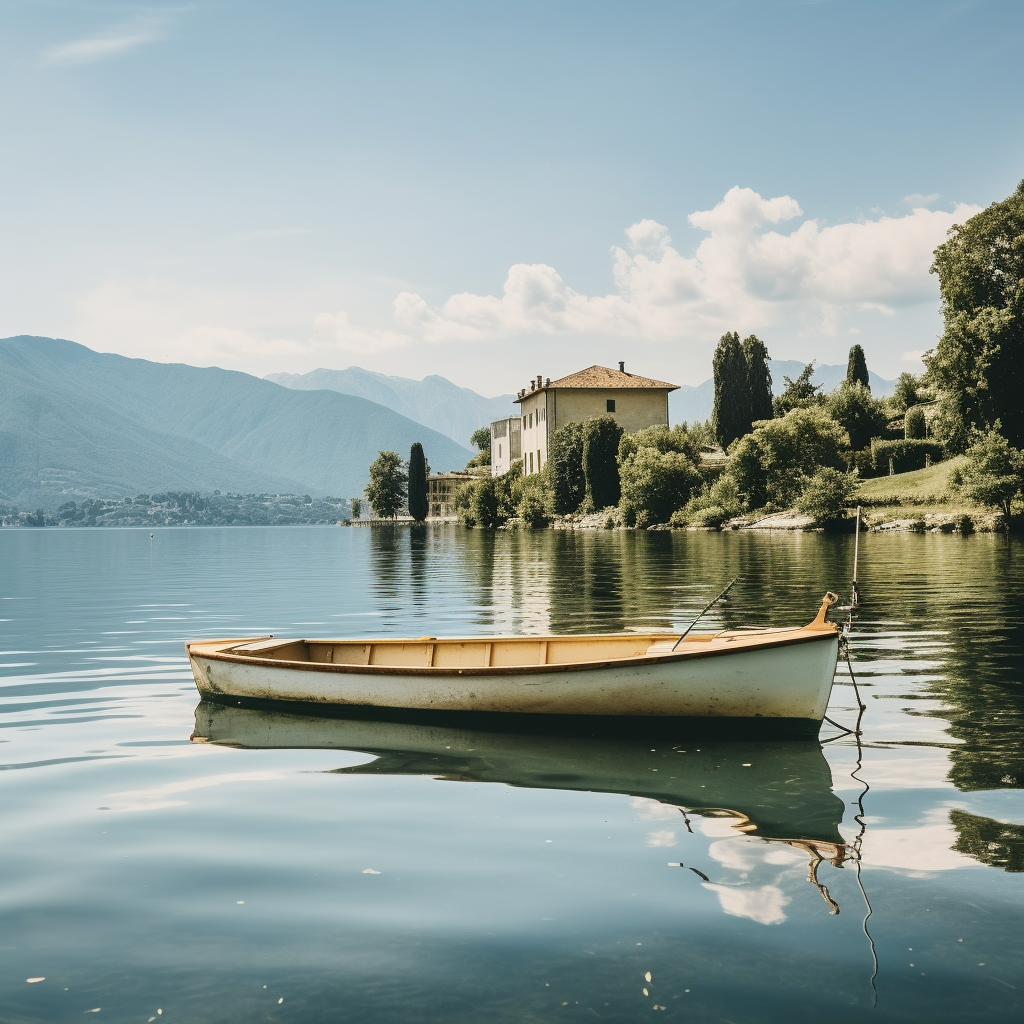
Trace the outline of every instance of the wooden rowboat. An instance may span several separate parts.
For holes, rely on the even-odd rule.
[[[827,594],[816,617],[806,626],[780,629],[743,629],[684,636],[642,633],[578,636],[322,640],[261,637],[193,641],[185,645],[200,695],[213,700],[281,701],[344,706],[473,713],[783,720],[808,727],[820,725],[826,710],[838,656],[839,628],[825,617],[836,597]]]

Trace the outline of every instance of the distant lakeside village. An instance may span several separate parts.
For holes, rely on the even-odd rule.
[[[513,397],[517,413],[481,424],[471,437],[477,453],[462,470],[432,473],[423,443],[413,442],[407,458],[393,449],[381,450],[368,468],[369,483],[360,497],[174,490],[107,499],[68,500],[53,510],[0,506],[2,526],[350,525],[445,522],[481,529],[849,529],[858,505],[868,528],[959,533],[1013,529],[1020,521],[1024,488],[1024,258],[1024,182],[1013,195],[954,228],[934,254],[946,329],[919,376],[904,372],[887,397],[874,396],[863,347],[851,347],[845,376],[831,392],[814,382],[814,363],[773,389],[768,348],[758,336],[727,332],[719,341],[713,357],[714,406],[708,420],[670,426],[669,396],[678,386],[626,367],[591,366],[554,379],[539,373]]]

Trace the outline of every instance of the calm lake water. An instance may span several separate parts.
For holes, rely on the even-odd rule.
[[[149,530],[0,531],[0,1021],[108,1021],[505,1022],[676,1019],[741,1024],[817,1017],[833,1021],[1024,1020],[1024,545],[998,536],[866,536],[861,544],[862,605],[853,640],[853,667],[866,705],[863,748],[828,724],[817,741],[702,741],[699,736],[558,737],[291,716],[199,704],[181,644],[187,638],[260,634],[323,636],[664,629],[679,627],[734,574],[741,580],[709,626],[805,623],[826,589],[848,590],[853,538],[660,533],[488,534],[446,526],[426,529],[240,528]],[[837,675],[829,716],[852,724],[857,705],[845,664]]]

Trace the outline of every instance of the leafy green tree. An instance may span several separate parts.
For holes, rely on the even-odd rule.
[[[484,426],[474,431],[471,436],[471,442],[479,451],[475,454],[467,464],[466,469],[483,466],[491,466],[491,426]]]
[[[486,452],[490,457],[491,443],[491,430],[490,426],[483,426],[473,432],[470,439],[472,444],[482,452]]]
[[[918,405],[914,405],[907,409],[904,419],[905,429],[905,439],[910,440],[924,439],[926,437],[927,427],[924,409]]]
[[[570,422],[556,429],[549,437],[546,469],[551,483],[553,499],[553,511],[558,514],[570,514],[578,511],[586,496],[586,480],[583,467],[583,455],[585,432],[585,424],[580,422]]]
[[[769,356],[767,348],[763,342],[754,335],[745,338],[742,344],[747,373],[747,392],[749,399],[751,422],[773,418],[772,380],[769,364]]]
[[[855,497],[859,484],[856,474],[841,471],[832,467],[822,467],[811,476],[805,479],[804,487],[796,502],[797,509],[807,515],[812,517],[817,525],[826,526],[844,518],[846,510]]]
[[[945,330],[934,351],[926,359],[929,378],[943,391],[944,415],[939,419],[949,432],[947,440],[952,448],[960,448],[970,441],[970,429],[992,430],[999,420],[1002,432],[1012,446],[1024,445],[1024,315],[1024,180],[1012,195],[950,230],[948,240],[936,249],[932,272],[938,274]]]
[[[502,488],[498,478],[487,477],[481,479],[474,487],[470,502],[470,512],[474,525],[484,528],[494,528],[503,524],[507,517],[503,514],[502,503]]]
[[[417,522],[423,522],[427,517],[429,509],[428,503],[427,466],[422,445],[416,441],[411,447],[408,468],[408,507],[410,516]]]
[[[699,487],[701,479],[697,466],[683,453],[676,451],[662,452],[653,447],[639,447],[620,465],[621,495],[619,508],[627,525],[645,525],[668,522],[673,513],[685,505],[695,488]]]
[[[497,477],[488,476],[476,479],[463,486],[456,496],[455,505],[463,524],[470,527],[495,528],[504,525],[516,512],[517,490],[523,481],[521,465],[515,465],[508,472]]]
[[[623,429],[612,416],[603,416],[586,422],[584,426],[582,457],[582,465],[586,491],[586,503],[591,509],[597,510],[618,504],[620,496],[620,484],[617,457]]]
[[[861,344],[854,344],[849,352],[847,371],[845,380],[847,384],[862,384],[870,393],[870,379],[864,352]]]
[[[814,372],[814,361],[806,365],[796,379],[783,375],[785,387],[782,393],[774,399],[773,406],[775,417],[782,417],[794,409],[806,407],[820,400],[821,385],[815,385],[811,382]]]
[[[802,490],[805,477],[813,475],[821,466],[844,470],[850,446],[848,433],[823,408],[816,406],[793,409],[783,417],[760,425],[739,441],[731,452],[727,471],[735,481],[746,506],[753,509],[770,506],[779,509],[791,507]]]
[[[747,364],[738,333],[728,332],[721,337],[713,357],[714,389],[714,405],[712,417],[717,441],[723,448],[727,448],[732,442],[750,431],[752,423]]]
[[[913,374],[906,372],[901,374],[897,380],[893,395],[889,399],[890,408],[894,414],[900,414],[905,412],[920,401],[919,393],[920,381]]]
[[[395,518],[403,506],[406,496],[407,473],[400,457],[395,451],[381,451],[369,468],[369,482],[364,492],[378,518]]]
[[[966,464],[960,469],[961,489],[967,497],[984,505],[999,507],[1008,518],[1012,502],[1021,492],[1024,487],[1024,453],[1014,447],[994,428],[975,435],[975,439],[966,451]]]
[[[351,499],[350,505],[351,513],[351,518],[354,520],[360,520],[362,513],[362,502],[360,498],[356,497]]]
[[[826,397],[825,407],[830,415],[847,431],[853,449],[859,450],[868,446],[873,438],[882,436],[886,429],[887,419],[885,406],[881,401],[873,399],[868,388],[858,382],[852,383],[848,380]]]

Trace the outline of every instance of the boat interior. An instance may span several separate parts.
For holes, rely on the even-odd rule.
[[[439,669],[519,667],[603,662],[669,654],[679,638],[678,634],[621,634],[623,635],[438,639],[432,636],[414,639],[332,640],[262,638],[233,643],[199,642],[192,647],[216,647],[217,654],[281,662]],[[677,651],[696,650],[718,641],[729,642],[788,630],[734,630],[722,633],[689,634],[679,646]]]

